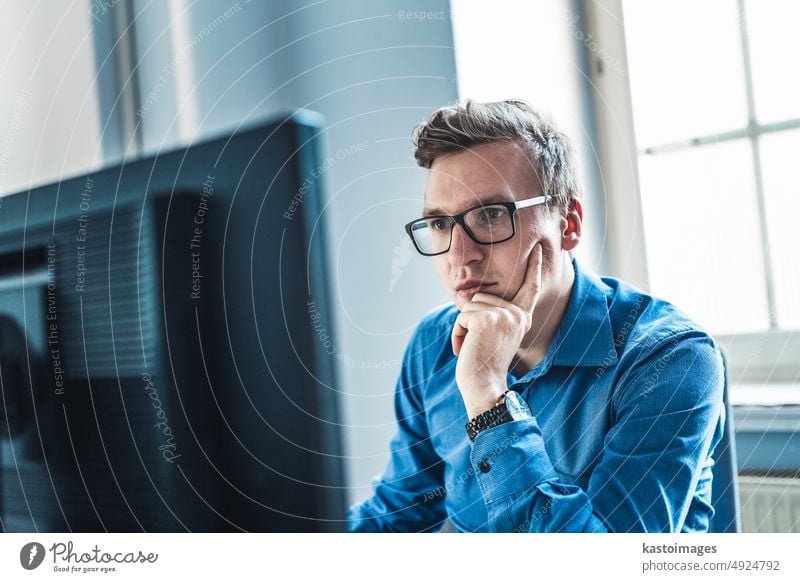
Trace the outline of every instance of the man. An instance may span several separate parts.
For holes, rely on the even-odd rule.
[[[405,226],[419,252],[430,257],[454,302],[430,312],[417,328],[407,348],[395,395],[398,431],[391,443],[391,458],[384,474],[376,478],[374,496],[348,510],[349,531],[436,531],[449,519],[458,531],[534,532],[706,532],[713,512],[710,499],[712,454],[723,433],[723,361],[712,339],[675,307],[614,278],[599,278],[571,255],[581,240],[583,215],[571,150],[564,135],[525,102],[512,100],[494,103],[470,102],[440,109],[417,129],[415,157],[428,170],[423,217]]]

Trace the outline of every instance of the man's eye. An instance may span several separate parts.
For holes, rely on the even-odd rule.
[[[447,222],[442,219],[436,219],[432,221],[430,226],[433,230],[440,231],[444,230],[446,227],[446,223]]]
[[[504,215],[504,209],[496,207],[492,207],[483,209],[481,215],[481,219],[486,222],[495,221],[503,217]]]

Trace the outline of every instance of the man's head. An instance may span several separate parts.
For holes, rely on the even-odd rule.
[[[510,299],[518,290],[524,278],[528,258],[537,241],[541,243],[543,254],[541,298],[546,300],[559,293],[563,282],[571,279],[571,253],[581,238],[582,207],[572,150],[567,138],[545,117],[521,100],[481,103],[468,100],[462,104],[441,108],[415,130],[415,157],[419,165],[430,170],[425,191],[425,215],[456,215],[470,208],[496,202],[520,201],[544,195],[549,196],[548,203],[515,210],[513,218],[516,233],[509,240],[488,245],[473,240],[460,225],[453,225],[449,252],[433,256],[437,271],[459,309],[479,290]],[[460,292],[458,288],[473,280],[481,282],[482,287]]]

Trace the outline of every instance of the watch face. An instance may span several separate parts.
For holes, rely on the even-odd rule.
[[[527,418],[532,416],[530,409],[525,401],[520,394],[514,391],[511,391],[506,394],[505,401],[509,414],[513,420],[518,420],[523,418]]]

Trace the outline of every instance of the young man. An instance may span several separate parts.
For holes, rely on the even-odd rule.
[[[525,102],[514,100],[493,103],[469,102],[437,110],[416,132],[416,160],[428,170],[423,217],[405,226],[419,252],[431,257],[454,302],[430,312],[418,326],[406,350],[395,396],[398,431],[391,443],[391,459],[383,475],[376,477],[374,496],[348,510],[349,531],[436,531],[447,517],[458,531],[535,532],[706,532],[713,509],[711,505],[712,454],[723,433],[723,361],[712,339],[675,307],[614,278],[599,278],[571,255],[581,238],[583,216],[572,153],[564,135]]]

